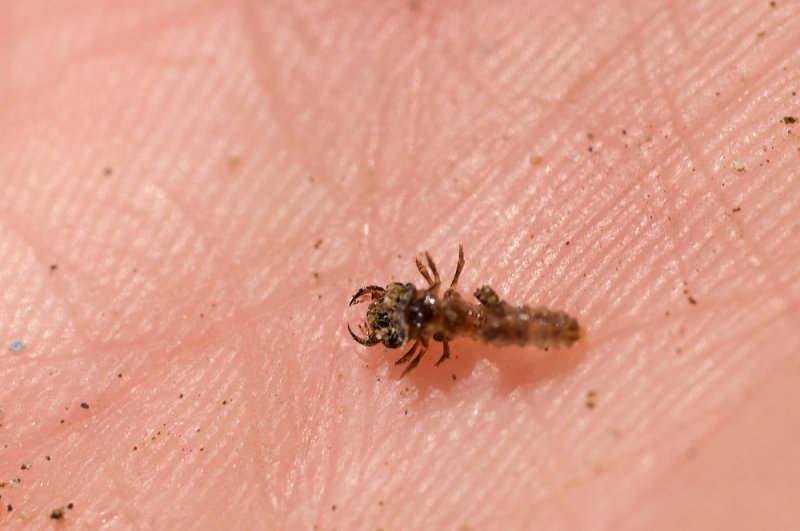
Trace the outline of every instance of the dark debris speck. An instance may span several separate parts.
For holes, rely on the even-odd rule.
[[[597,393],[596,390],[590,390],[587,392],[586,399],[586,405],[587,409],[593,409],[596,405],[595,398],[597,397]]]

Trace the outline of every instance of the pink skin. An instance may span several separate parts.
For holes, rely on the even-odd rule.
[[[800,8],[793,2],[714,3],[588,2],[553,3],[427,2],[135,2],[7,2],[0,17],[0,125],[2,341],[25,340],[23,351],[0,356],[0,481],[21,480],[0,489],[0,526],[46,525],[52,508],[74,502],[64,519],[79,528],[111,523],[123,528],[450,529],[596,528],[786,528],[800,519],[800,273],[800,126],[782,123],[783,116],[800,116]],[[440,344],[403,380],[391,362],[403,353],[358,345],[345,330],[367,307],[346,307],[358,287],[395,281],[422,283],[412,258],[428,248],[448,281],[462,241],[467,257],[459,288],[467,295],[486,282],[511,302],[547,305],[576,315],[588,332],[584,343],[571,350],[499,349],[460,339],[452,344],[453,358],[434,369]]]

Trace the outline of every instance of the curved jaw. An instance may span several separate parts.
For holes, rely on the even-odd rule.
[[[355,340],[359,343],[366,346],[371,346],[376,344],[380,342],[380,340],[376,338],[373,334],[366,334],[362,337],[357,336],[352,330],[348,324],[347,326],[348,330],[353,338]],[[363,326],[362,329],[363,332]]]
[[[350,301],[350,306],[369,300],[375,301],[381,298],[385,294],[385,289],[378,286],[370,285],[359,289]],[[347,328],[354,340],[363,345],[370,346],[380,343],[380,339],[378,339],[365,320],[364,324],[359,325],[361,336],[355,334],[348,323]]]
[[[366,286],[358,290],[358,292],[354,295],[349,304],[351,306],[358,303],[366,301],[369,295],[370,300],[374,300],[378,299],[384,295],[385,289],[381,287],[377,286]]]

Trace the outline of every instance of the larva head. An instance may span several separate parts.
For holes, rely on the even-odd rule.
[[[400,348],[408,342],[408,333],[407,310],[415,296],[416,288],[411,284],[392,283],[384,288],[373,286],[368,286],[361,289],[353,296],[350,305],[363,302],[369,297],[372,301],[367,309],[365,323],[359,326],[363,335],[359,337],[347,326],[353,338],[361,344],[369,346],[381,343],[388,348]]]

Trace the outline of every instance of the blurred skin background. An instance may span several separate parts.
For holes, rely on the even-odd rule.
[[[4,2],[0,11],[0,273],[3,350],[0,366],[0,523],[11,528],[48,524],[55,508],[77,527],[353,529],[791,528],[800,521],[800,459],[796,451],[800,429],[800,265],[800,126],[800,9],[793,2],[569,2],[416,2]],[[567,310],[587,329],[585,342],[569,350],[503,349],[457,339],[451,359],[435,369],[439,343],[405,379],[391,363],[403,353],[355,344],[345,326],[362,318],[365,307],[346,307],[358,287],[395,281],[423,284],[412,259],[427,248],[448,281],[463,242],[467,261],[459,285],[465,297],[487,282],[507,301]]]

